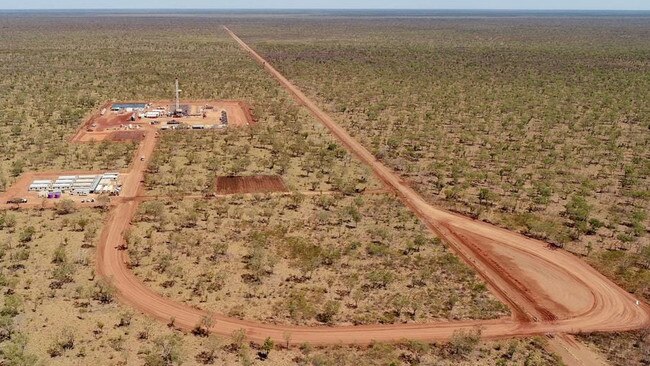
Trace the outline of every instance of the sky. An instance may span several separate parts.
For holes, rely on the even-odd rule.
[[[336,0],[309,0],[305,1],[293,0],[186,0],[182,1],[174,0],[26,0],[19,1],[12,0],[0,0],[0,9],[129,9],[133,8],[156,9],[170,8],[175,9],[301,9],[525,9],[548,10],[650,10],[650,0],[494,0],[490,1],[468,0],[358,0],[354,1]]]

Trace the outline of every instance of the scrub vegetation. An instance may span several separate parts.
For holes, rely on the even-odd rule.
[[[577,254],[633,293],[650,300],[650,240],[648,236],[650,191],[650,151],[648,143],[650,116],[650,65],[649,18],[585,18],[490,19],[352,20],[344,18],[310,22],[294,21],[278,26],[272,21],[232,27],[281,71],[321,103],[351,133],[385,163],[396,170],[433,203],[540,238]]]
[[[440,239],[430,234],[417,218],[392,197],[384,195],[349,196],[335,195],[304,196],[300,194],[271,197],[265,194],[250,198],[232,197],[213,201],[149,201],[142,204],[135,225],[125,238],[132,270],[157,292],[208,309],[222,309],[231,316],[275,323],[306,324],[365,324],[418,322],[446,319],[485,319],[509,315],[508,309],[493,297],[473,271],[446,249]]]
[[[136,147],[133,143],[68,143],[84,117],[107,101],[170,99],[174,78],[180,76],[186,99],[232,99],[248,101],[259,124],[252,127],[214,131],[162,133],[145,181],[149,193],[171,198],[146,200],[126,238],[132,269],[158,291],[203,307],[224,307],[229,315],[280,323],[317,324],[421,322],[434,319],[495,318],[508,312],[486,289],[484,283],[392,197],[372,192],[381,186],[219,28],[227,23],[334,114],[343,126],[435,203],[544,238],[581,255],[630,290],[648,298],[648,110],[648,22],[641,17],[622,23],[614,20],[538,19],[529,21],[372,18],[266,18],[237,15],[200,17],[41,15],[0,13],[0,191],[9,186],[22,172],[60,169],[115,170],[127,168]],[[95,246],[106,211],[69,205],[59,210],[0,211],[0,365],[132,365],[229,364],[367,365],[558,365],[558,359],[544,350],[546,340],[537,338],[482,342],[477,332],[455,334],[448,343],[429,344],[405,340],[394,345],[315,347],[308,344],[292,349],[270,342],[251,344],[243,330],[224,338],[187,333],[148,318],[119,303],[111,286],[94,273]],[[281,175],[292,194],[234,196],[212,200],[180,199],[184,195],[212,194],[216,175]],[[643,347],[629,346],[625,337],[592,336],[588,339],[616,360],[615,349],[644,364]]]
[[[618,333],[596,333],[585,335],[578,337],[585,343],[590,344],[596,347],[605,355],[608,362],[614,366],[640,366],[650,364],[650,328],[637,331]]]
[[[161,140],[153,159],[149,165],[146,183],[152,194],[165,194],[173,196],[193,194],[211,195],[215,193],[215,179],[220,176],[242,176],[275,175],[281,177],[289,190],[300,192],[313,192],[334,191],[345,194],[354,194],[369,190],[379,190],[381,186],[372,173],[320,128],[305,113],[294,106],[290,106],[277,117],[250,127],[203,131],[176,131],[162,134]]]

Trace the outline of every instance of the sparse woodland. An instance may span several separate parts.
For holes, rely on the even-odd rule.
[[[452,20],[354,21],[343,19],[309,23],[295,22],[268,32],[268,24],[235,28],[243,38],[254,44],[279,70],[318,100],[337,120],[378,157],[406,178],[433,203],[548,241],[581,256],[618,283],[639,296],[650,299],[650,217],[650,151],[648,143],[650,123],[650,47],[647,18],[630,18],[621,23],[615,19]]]
[[[642,366],[650,363],[650,329],[647,329],[634,332],[610,333],[598,333],[582,335],[578,338],[587,344],[591,344],[601,349],[610,365],[615,366]]]
[[[298,112],[295,106],[289,106],[288,111],[275,118],[250,127],[220,130],[171,132],[162,134],[160,144],[148,169],[146,184],[152,194],[166,193],[172,196],[194,194],[210,195],[215,192],[215,176],[226,176],[279,175],[291,190],[301,192],[309,191],[314,192],[333,191],[349,194],[382,188],[371,172],[339,145],[308,116],[302,111]]]
[[[259,125],[239,130],[163,133],[145,181],[150,194],[169,195],[171,199],[147,201],[140,209],[137,222],[125,238],[134,271],[158,291],[200,306],[222,306],[232,316],[295,324],[422,322],[429,319],[494,318],[508,312],[485,288],[484,284],[401,206],[385,195],[360,194],[380,185],[220,30],[227,23],[330,111],[343,126],[433,202],[540,237],[578,253],[633,292],[648,297],[648,92],[648,20],[604,21],[538,19],[528,26],[516,20],[417,20],[381,19],[247,18],[243,16],[164,17],[0,15],[0,190],[6,189],[23,171],[69,169],[125,169],[137,147],[130,143],[67,143],[83,118],[107,100],[134,101],[171,98],[174,77],[180,76],[184,99],[244,99],[252,105]],[[171,318],[167,325],[147,318],[118,303],[111,288],[94,274],[95,245],[106,211],[63,204],[55,210],[0,211],[0,365],[178,365],[182,364],[303,365],[559,365],[558,358],[544,350],[544,338],[481,342],[478,332],[458,333],[446,344],[430,344],[406,341],[393,345],[317,348],[308,344],[290,349],[279,343],[250,344],[243,330],[224,338],[180,332]],[[180,200],[181,195],[211,193],[215,175],[278,174],[294,192],[287,196],[232,197],[224,201]],[[634,360],[645,357],[622,343],[633,335],[589,339],[606,352],[626,348]]]
[[[249,198],[234,197],[215,201],[147,201],[142,204],[133,229],[126,237],[131,269],[150,286],[163,294],[208,309],[222,309],[231,316],[275,323],[306,324],[364,324],[431,321],[435,319],[484,319],[506,316],[510,311],[487,291],[485,284],[420,223],[418,219],[394,198],[384,195],[348,197],[337,195],[304,196],[294,194],[272,197],[261,195]]]

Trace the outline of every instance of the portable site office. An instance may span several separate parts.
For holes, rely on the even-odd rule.
[[[31,184],[28,189],[30,191],[44,191],[49,189],[50,185],[51,184]]]
[[[73,190],[73,194],[83,196],[89,195],[91,192],[92,191],[88,188],[76,188]]]
[[[86,188],[90,189],[92,187],[91,184],[73,184],[72,187],[74,189],[79,189]]]

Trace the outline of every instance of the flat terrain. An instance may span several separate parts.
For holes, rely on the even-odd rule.
[[[282,192],[286,192],[287,188],[281,178],[277,176],[233,176],[229,177],[217,177],[215,183],[215,192],[218,194],[225,194],[225,195],[241,193],[259,193]]]
[[[357,198],[331,195],[303,197],[299,195],[220,199],[208,202],[190,200],[179,202],[149,201],[142,203],[126,241],[132,270],[146,285],[167,297],[208,310],[217,309],[234,317],[280,324],[359,324],[425,322],[437,320],[482,319],[505,317],[509,315],[507,308],[494,298],[473,271],[462,263],[406,209],[390,196],[375,195]]]
[[[122,197],[103,207],[3,212],[0,228],[0,284],[3,294],[0,311],[0,360],[33,364],[36,358],[49,364],[173,364],[188,363],[295,364],[559,364],[551,349],[573,364],[597,364],[596,346],[612,361],[617,347],[632,362],[643,362],[642,347],[622,347],[626,341],[644,334],[583,338],[587,346],[562,333],[629,330],[648,327],[648,308],[573,255],[548,244],[430,205],[439,204],[505,226],[500,192],[489,185],[490,176],[476,182],[463,175],[470,168],[453,169],[442,199],[433,197],[416,177],[413,162],[430,160],[428,145],[404,143],[419,140],[414,126],[423,125],[452,146],[464,146],[473,136],[455,137],[399,110],[400,104],[382,99],[386,93],[398,95],[416,110],[424,104],[417,89],[399,91],[406,83],[390,80],[397,93],[371,82],[382,81],[393,46],[398,53],[428,54],[416,33],[439,29],[450,46],[470,35],[473,22],[482,38],[491,35],[490,46],[502,41],[493,20],[443,20],[435,18],[366,18],[350,29],[345,16],[306,21],[294,16],[282,33],[294,41],[315,35],[334,44],[352,30],[376,35],[352,40],[367,45],[400,39],[382,50],[385,57],[356,49],[326,68],[332,71],[320,82],[342,83],[370,105],[384,107],[363,112],[391,115],[378,130],[374,119],[360,119],[315,86],[305,89],[334,115],[334,119],[278,72],[237,37],[243,51],[217,27],[223,22],[245,30],[262,47],[275,48],[282,37],[267,42],[279,19],[210,16],[193,18],[145,17],[61,17],[55,20],[30,16],[0,17],[6,36],[0,40],[4,91],[1,104],[15,106],[0,112],[0,129],[9,137],[0,144],[4,159],[0,165],[0,188],[7,188],[25,171],[128,169]],[[563,231],[525,232],[569,249],[582,238],[602,235],[605,228],[628,247],[612,246],[612,277],[643,295],[645,239],[643,207],[644,155],[628,149],[639,148],[637,122],[622,122],[633,132],[618,135],[616,145],[625,168],[620,190],[602,192],[626,199],[632,220],[602,222],[590,185],[575,186],[576,176],[560,182],[567,191],[551,190],[551,197],[564,207],[558,214],[572,241],[557,240]],[[130,142],[68,143],[86,114],[108,100],[161,100],[168,97],[168,82],[183,69],[189,100],[249,100],[259,124],[216,131],[172,131],[158,136],[155,127],[117,131]],[[198,195],[213,195],[216,176],[280,176],[292,193],[203,198]],[[399,274],[416,268],[425,274],[436,268],[436,280],[425,287],[441,289],[457,286],[442,308],[434,302],[402,301],[392,294],[413,290]],[[358,74],[369,84],[367,96],[353,87],[356,80],[337,67],[362,54],[368,60],[354,65],[378,65],[373,74]],[[645,20],[635,18],[617,31],[627,39],[618,50],[643,55],[647,48],[633,36],[644,32]],[[611,36],[613,22],[589,23],[569,17],[574,42],[583,43],[599,31]],[[345,294],[348,268],[359,268],[358,287],[379,285],[368,299]],[[489,171],[494,167],[485,160],[472,161],[472,149],[459,153],[453,149],[435,153]],[[204,244],[209,243],[218,267],[237,274],[219,290],[220,274],[213,271]],[[535,19],[536,25],[547,24],[551,36],[567,31],[558,19]],[[411,121],[403,126],[416,133],[406,139],[395,139],[396,120]],[[473,302],[493,305],[490,321],[472,311]],[[560,158],[585,152],[555,140]],[[345,235],[364,238],[361,248],[338,257],[336,249],[357,247]],[[494,141],[482,144],[496,164],[502,162]],[[484,341],[480,339],[551,334],[548,338]],[[516,133],[505,137],[478,126],[477,130],[516,145]],[[386,186],[402,202],[381,195],[364,195]],[[389,265],[403,266],[393,276],[372,274]],[[530,33],[516,33],[514,45],[530,44]],[[513,317],[500,317],[497,299],[509,306]],[[488,185],[475,192],[478,207],[465,197],[480,182]],[[413,257],[454,264],[418,265]],[[313,55],[307,53],[288,63],[298,66]],[[522,100],[510,105],[516,123]],[[453,108],[484,103],[449,105],[443,116],[453,115]],[[592,248],[600,261],[603,247],[599,241]],[[629,59],[625,70],[646,67]],[[368,25],[392,25],[386,34]],[[599,42],[615,50],[614,43],[606,35]],[[548,48],[548,34],[533,41]],[[493,60],[494,53],[486,52],[477,60]],[[251,307],[225,305],[225,298]],[[165,254],[179,264],[165,266]],[[323,323],[366,325],[326,327]],[[361,134],[354,119],[369,128]],[[503,169],[504,180],[509,182],[513,173]],[[427,245],[418,247],[420,230]],[[456,91],[474,90],[459,83]],[[321,32],[325,20],[332,33]],[[285,351],[283,344],[302,345]],[[530,227],[541,215],[524,222]],[[405,159],[395,164],[392,153]],[[328,53],[318,63],[331,62]],[[569,124],[573,133],[582,125]],[[63,84],[54,92],[47,86]],[[384,309],[371,305],[379,299]],[[257,58],[261,68],[244,51]]]
[[[584,342],[600,349],[605,355],[608,363],[613,366],[642,366],[650,363],[650,330],[647,328],[634,332],[612,333],[597,333],[579,336],[579,339]]]
[[[115,208],[102,234],[100,250],[98,254],[98,269],[102,276],[113,279],[118,297],[123,301],[162,320],[173,319],[174,324],[184,329],[196,329],[229,334],[245,326],[252,340],[259,342],[265,337],[278,341],[290,333],[294,342],[329,344],[344,342],[367,344],[374,340],[394,341],[405,337],[430,340],[435,339],[449,340],[458,331],[469,332],[480,326],[482,336],[495,337],[555,332],[561,336],[553,338],[553,348],[565,351],[575,365],[590,358],[590,363],[599,362],[597,357],[562,332],[627,330],[647,327],[650,315],[647,304],[640,302],[572,255],[555,249],[544,243],[477,221],[432,207],[342,129],[335,122],[235,35],[230,33],[234,39],[288,89],[300,103],[304,105],[353,153],[372,168],[376,175],[406,203],[430,229],[441,234],[458,254],[477,269],[495,292],[516,311],[512,320],[433,323],[422,326],[397,325],[326,328],[312,328],[257,324],[187,306],[161,296],[139,281],[130,270],[126,253],[122,249],[122,236],[137,208],[137,202],[127,201]],[[142,163],[136,163],[133,168],[140,173],[144,167]],[[481,244],[490,246],[488,250],[480,248]]]
[[[71,214],[57,215],[51,211],[27,210],[0,214],[0,285],[3,295],[0,302],[0,360],[16,362],[20,360],[26,364],[75,365],[82,364],[122,365],[126,364],[155,365],[167,358],[174,364],[233,364],[255,358],[256,349],[235,337],[205,338],[189,335],[147,318],[116,302],[108,286],[93,274],[95,252],[96,234],[105,214],[98,210],[83,208]],[[479,342],[469,340],[470,347],[464,346],[466,341],[460,338],[456,345],[403,344],[395,346],[379,343],[368,349],[341,346],[333,349],[308,348],[288,350],[278,347],[270,352],[267,364],[278,365],[307,364],[311,362],[335,362],[340,365],[353,365],[363,359],[369,364],[378,363],[382,360],[398,360],[404,357],[420,359],[424,362],[473,365],[480,361],[489,366],[504,356],[518,363],[529,359],[553,365],[558,363],[544,348],[544,339]]]
[[[151,195],[214,195],[216,177],[241,176],[279,176],[288,190],[314,193],[331,191],[350,194],[380,189],[381,185],[371,172],[316,125],[304,111],[294,111],[295,115],[289,115],[247,128],[235,129],[201,130],[165,132],[161,134],[160,143],[148,167],[144,184]],[[298,118],[304,119],[305,123],[298,123]]]
[[[104,104],[96,111],[89,116],[72,138],[71,142],[110,141],[141,141],[144,136],[144,129],[156,129],[177,128],[181,126],[174,123],[179,122],[183,128],[192,128],[197,127],[206,128],[225,127],[221,118],[224,111],[227,119],[226,125],[234,127],[246,126],[254,123],[250,108],[247,103],[239,101],[213,101],[209,100],[195,101],[183,101],[181,107],[188,115],[180,117],[168,116],[164,114],[155,118],[148,118],[141,116],[149,111],[160,110],[167,112],[174,110],[173,101],[146,101],[148,107],[142,110],[130,110],[123,109],[116,111],[110,110],[114,104],[125,104],[116,102],[108,102]]]
[[[279,27],[274,21],[234,24],[230,27],[326,111],[379,160],[395,170],[429,202],[553,243],[581,257],[638,296],[650,299],[649,250],[650,151],[648,147],[650,51],[648,17],[631,17],[622,20],[608,17],[556,18],[440,19],[349,19],[345,17],[311,22],[288,20]]]
[[[45,171],[24,173],[8,188],[4,192],[0,192],[0,207],[4,208],[17,206],[14,204],[6,204],[7,201],[14,198],[25,198],[29,201],[24,204],[20,204],[21,207],[34,207],[51,206],[57,202],[63,200],[71,200],[80,204],[82,200],[87,200],[90,198],[97,199],[99,195],[95,194],[85,196],[81,196],[65,193],[58,199],[50,199],[39,197],[38,192],[34,191],[29,191],[29,187],[34,180],[44,179],[55,180],[57,177],[67,175],[96,175],[106,173],[106,171],[95,171],[70,170],[66,171]],[[122,172],[116,184],[120,185],[127,179],[128,173]]]

